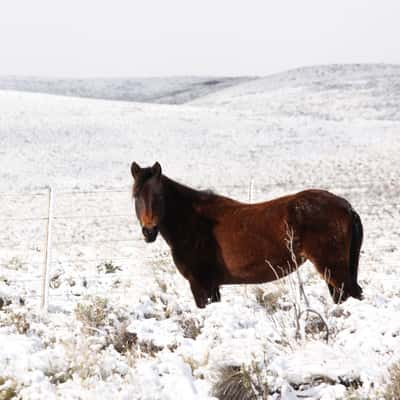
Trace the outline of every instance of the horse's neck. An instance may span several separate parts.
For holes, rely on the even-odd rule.
[[[163,176],[162,179],[163,187],[164,209],[164,214],[163,221],[160,227],[160,232],[164,238],[171,247],[175,246],[179,242],[188,238],[193,227],[194,229],[193,222],[196,218],[196,212],[193,206],[194,202],[193,198],[197,192]]]

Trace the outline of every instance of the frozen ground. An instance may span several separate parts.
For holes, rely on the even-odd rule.
[[[241,84],[180,105],[166,105],[94,100],[0,90],[0,207],[3,230],[0,236],[0,394],[16,392],[25,399],[61,398],[72,399],[209,399],[217,385],[222,367],[238,367],[258,392],[267,383],[270,399],[373,399],[382,397],[387,380],[387,367],[400,360],[399,260],[400,221],[399,196],[400,66],[361,65],[305,68]],[[361,302],[349,299],[343,306],[333,306],[326,286],[308,263],[300,271],[311,307],[323,316],[330,330],[327,344],[325,328],[315,320],[302,318],[297,331],[293,303],[304,310],[304,302],[298,299],[296,277],[276,284],[222,288],[222,303],[209,305],[205,310],[196,310],[187,283],[176,273],[165,244],[160,239],[153,245],[144,245],[131,206],[129,164],[134,159],[145,166],[160,160],[166,174],[191,186],[206,188],[246,201],[251,178],[254,182],[253,202],[310,187],[327,188],[349,199],[364,221],[365,236],[359,276],[366,298]],[[49,305],[48,315],[39,313],[41,267],[43,263],[47,199],[44,187],[49,184],[56,188]]]

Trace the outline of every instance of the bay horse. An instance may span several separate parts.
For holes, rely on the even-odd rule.
[[[247,204],[206,191],[199,191],[183,185],[163,175],[160,164],[156,162],[152,167],[142,168],[134,161],[131,165],[131,171],[134,181],[132,189],[136,213],[146,242],[154,242],[159,232],[170,247],[174,263],[180,272],[189,282],[196,305],[202,309],[210,302],[220,301],[219,285],[234,284],[253,284],[273,281],[287,275],[307,260],[311,261],[326,282],[334,302],[339,303],[351,296],[357,299],[362,299],[362,290],[357,281],[359,257],[363,238],[363,227],[359,216],[345,199],[323,190],[307,190],[268,201],[255,204]],[[292,234],[290,247],[287,240],[289,230]]]

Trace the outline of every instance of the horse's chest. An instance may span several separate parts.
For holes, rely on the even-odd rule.
[[[211,235],[205,239],[198,239],[188,240],[179,244],[178,246],[171,248],[172,252],[172,256],[175,264],[178,269],[183,276],[188,279],[192,276],[196,277],[207,276],[211,274],[215,275],[220,270],[219,261],[218,247],[212,235]]]

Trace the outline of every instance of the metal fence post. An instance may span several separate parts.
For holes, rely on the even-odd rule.
[[[49,275],[50,264],[51,250],[51,243],[52,225],[53,203],[53,190],[51,186],[49,186],[48,191],[49,191],[48,204],[48,216],[46,234],[46,243],[44,264],[43,271],[42,280],[41,303],[41,310],[47,313],[48,301]]]

